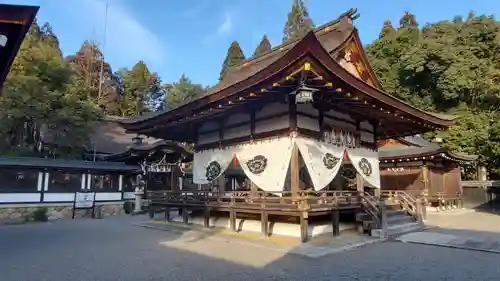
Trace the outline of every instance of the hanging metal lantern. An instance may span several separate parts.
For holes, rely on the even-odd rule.
[[[293,92],[289,94],[291,95],[295,95],[295,100],[296,104],[301,104],[312,103],[313,101],[313,94],[318,90],[316,89],[307,87],[304,83],[300,83],[302,84]]]

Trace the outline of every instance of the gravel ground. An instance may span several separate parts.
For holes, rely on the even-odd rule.
[[[312,259],[270,251],[250,245],[237,245],[217,240],[191,239],[185,235],[153,230],[130,225],[134,220],[145,219],[137,217],[123,217],[98,220],[85,219],[0,227],[0,281],[53,281],[100,280],[104,281],[181,280],[330,280],[498,280],[500,273],[498,262],[500,255],[462,250],[390,242],[370,245],[354,250],[317,259]]]

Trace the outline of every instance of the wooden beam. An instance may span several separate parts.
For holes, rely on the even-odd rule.
[[[290,167],[290,176],[291,174],[290,181],[291,189],[292,193],[292,197],[297,197],[299,194],[300,188],[299,184],[300,180],[299,175],[299,152],[298,148],[296,144],[295,143],[292,152]]]

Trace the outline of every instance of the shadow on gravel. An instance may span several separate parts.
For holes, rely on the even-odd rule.
[[[183,280],[328,280],[410,280],[420,279],[439,280],[443,279],[464,280],[472,274],[486,280],[497,276],[496,262],[472,252],[467,254],[419,245],[400,243],[380,243],[314,259],[255,246],[208,239],[217,233],[203,233],[199,237],[189,228],[172,231],[157,231],[135,225],[148,220],[147,216],[126,216],[98,220],[86,219],[53,221],[45,223],[0,227],[0,280],[13,281],[36,281],[47,280],[56,281],[79,280],[98,281]],[[444,262],[454,264],[467,264],[467,267],[439,266]]]

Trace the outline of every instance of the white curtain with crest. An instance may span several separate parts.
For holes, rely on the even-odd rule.
[[[207,184],[217,179],[226,170],[233,159],[235,154],[236,148],[234,147],[230,147],[223,149],[212,149],[200,151],[194,153],[193,164],[193,182],[196,184]]]
[[[285,137],[259,141],[249,144],[239,146],[236,155],[240,165],[246,176],[259,188],[270,193],[283,191],[284,184],[289,166],[294,143],[293,138]]]
[[[380,188],[380,179],[379,156],[378,151],[365,148],[356,148],[352,149],[347,149],[347,154],[353,165],[359,174],[370,184],[374,187]]]
[[[308,171],[310,177],[316,191],[323,189],[335,178],[342,164],[343,156],[345,149],[342,147],[336,145],[305,138],[297,137],[296,142]]]

